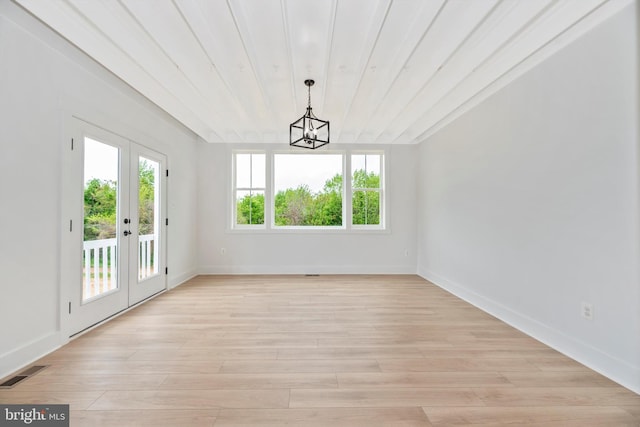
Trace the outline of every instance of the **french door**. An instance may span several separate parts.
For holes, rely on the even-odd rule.
[[[76,181],[75,191],[69,192],[77,209],[70,222],[70,251],[65,255],[68,273],[66,278],[69,303],[69,336],[79,332],[161,291],[166,289],[165,260],[166,229],[165,224],[165,183],[166,159],[164,155],[120,136],[77,120],[74,127],[72,163],[69,181]]]

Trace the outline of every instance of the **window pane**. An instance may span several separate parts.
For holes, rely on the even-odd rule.
[[[236,187],[234,188],[235,204],[235,225],[251,225],[264,224],[264,201],[265,197],[264,192],[266,180],[266,155],[263,153],[235,153],[235,161]]]
[[[236,224],[243,224],[247,225],[264,224],[264,191],[236,191]]]
[[[353,211],[353,225],[380,225],[380,193],[377,191],[354,191],[352,201]]]
[[[351,156],[352,184],[353,188],[380,188],[380,175],[381,155],[377,154],[359,154]]]
[[[265,188],[265,158],[266,158],[265,154],[252,154],[252,159],[251,188]]]
[[[276,226],[342,226],[342,180],[342,155],[293,154],[274,155],[275,213],[274,221]]]
[[[251,188],[251,169],[250,165],[251,159],[251,154],[236,154],[236,188]]]

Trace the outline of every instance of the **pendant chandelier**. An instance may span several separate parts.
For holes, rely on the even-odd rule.
[[[290,124],[290,145],[300,147],[311,149],[315,149],[323,146],[329,143],[329,121],[319,119],[313,114],[311,105],[310,88],[315,83],[314,80],[308,79],[303,82],[308,88],[308,106],[304,115],[294,122]]]

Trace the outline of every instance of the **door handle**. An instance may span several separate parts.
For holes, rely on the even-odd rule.
[[[124,236],[129,236],[127,235],[133,234],[130,230],[125,230],[124,232]]]

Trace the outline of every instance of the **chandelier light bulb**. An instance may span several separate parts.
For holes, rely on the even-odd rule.
[[[307,143],[312,143],[313,141],[312,140],[317,138],[317,129],[314,128],[312,122],[308,119],[306,122],[306,128],[304,134]]]

